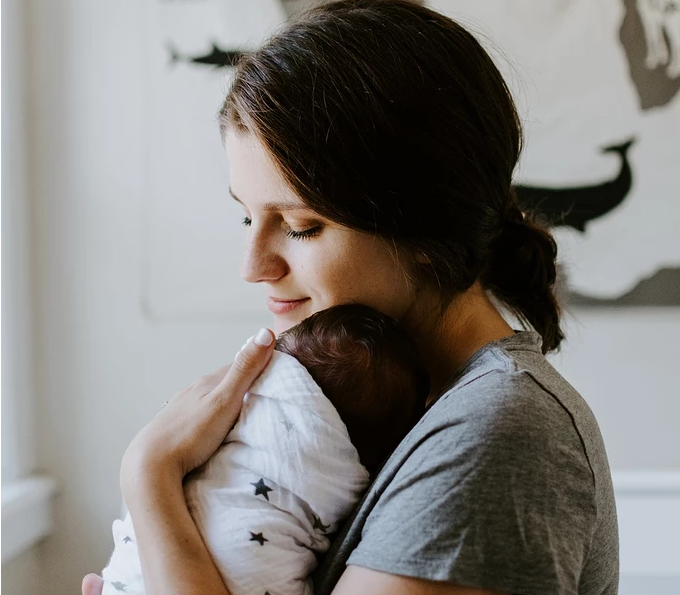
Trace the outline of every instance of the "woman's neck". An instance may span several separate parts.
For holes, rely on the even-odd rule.
[[[475,283],[472,287],[452,301],[441,316],[438,305],[431,305],[427,310],[430,314],[425,314],[422,307],[417,324],[409,324],[411,331],[419,345],[424,363],[430,373],[431,391],[428,403],[446,389],[446,385],[457,370],[461,367],[480,349],[492,341],[511,336],[514,332],[484,291],[479,283]]]

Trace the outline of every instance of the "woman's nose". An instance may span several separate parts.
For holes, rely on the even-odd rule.
[[[241,263],[240,272],[241,277],[246,281],[252,283],[276,281],[285,275],[288,269],[285,259],[271,242],[261,234],[257,234],[252,231],[247,241],[244,255]]]

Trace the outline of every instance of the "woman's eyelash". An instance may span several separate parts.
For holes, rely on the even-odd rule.
[[[292,239],[301,240],[308,239],[318,235],[321,230],[321,226],[316,226],[305,230],[299,231],[289,229],[286,233],[287,236]],[[249,217],[245,216],[242,220],[242,224],[247,227],[251,225],[252,221]]]
[[[321,226],[317,226],[302,231],[298,231],[290,229],[287,233],[288,238],[296,239],[300,240],[309,239],[319,234],[321,230]]]

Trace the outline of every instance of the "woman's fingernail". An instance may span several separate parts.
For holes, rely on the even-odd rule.
[[[273,341],[273,336],[271,332],[266,328],[262,328],[257,334],[254,339],[255,343],[261,346],[269,346]]]

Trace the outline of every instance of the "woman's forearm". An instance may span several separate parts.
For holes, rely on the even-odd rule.
[[[218,571],[187,509],[181,479],[168,476],[142,478],[133,488],[126,490],[126,499],[135,530],[145,585],[147,595],[229,595]]]

